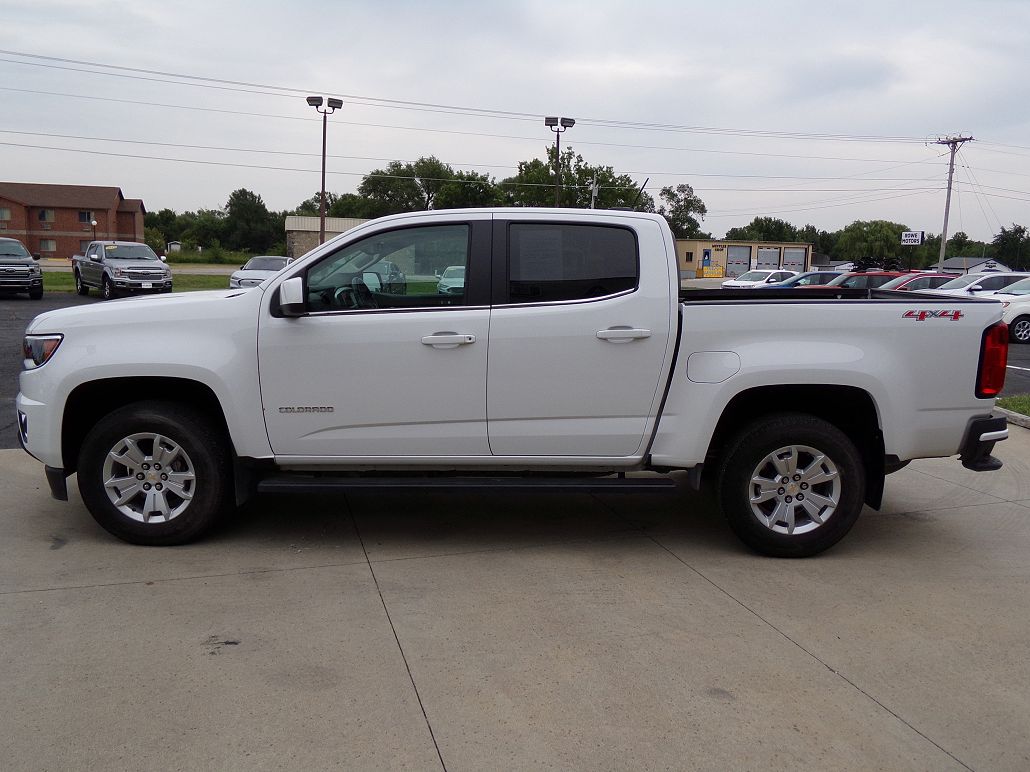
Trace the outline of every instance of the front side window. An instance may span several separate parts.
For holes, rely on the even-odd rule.
[[[555,302],[595,298],[635,289],[638,283],[638,263],[636,238],[632,231],[620,227],[571,224],[517,224],[509,225],[509,303]]]
[[[40,209],[38,214],[38,218],[40,222],[53,222],[55,218],[54,211],[53,209]]]
[[[307,304],[310,311],[325,311],[448,307],[466,305],[466,273],[469,259],[470,227],[464,223],[407,228],[374,234],[344,247],[319,262],[308,270],[306,277]]]
[[[858,275],[854,276],[850,276],[836,284],[840,286],[848,288],[866,288],[868,285],[869,277],[864,275]]]

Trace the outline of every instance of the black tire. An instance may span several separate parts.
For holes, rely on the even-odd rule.
[[[151,546],[164,546],[182,544],[196,539],[212,527],[232,503],[233,479],[227,440],[206,415],[175,402],[148,401],[130,404],[111,413],[99,421],[88,434],[80,450],[78,468],[78,487],[83,500],[95,520],[110,533],[127,542]],[[193,474],[188,502],[167,488],[160,498],[172,512],[170,517],[157,516],[145,523],[137,513],[151,501],[142,490],[124,505],[124,509],[135,510],[138,516],[134,518],[112,501],[104,484],[108,455],[120,448],[125,451],[124,439],[139,434],[157,434],[179,447],[181,453],[162,457],[167,475]],[[114,462],[115,468],[110,474],[133,482],[142,474],[147,476],[138,485],[158,488],[160,477],[153,443],[148,450],[146,438],[139,441],[140,457],[150,465],[134,464],[134,470]],[[131,492],[128,485],[114,489],[119,495]]]
[[[776,557],[808,557],[828,549],[847,534],[861,513],[865,496],[866,476],[861,455],[851,440],[835,426],[811,415],[785,413],[764,418],[747,426],[730,441],[719,469],[717,492],[720,506],[734,532],[747,545],[759,553]],[[763,488],[752,481],[754,477],[780,479],[772,462],[764,463],[776,450],[794,448],[799,479],[807,471],[807,479],[818,482],[807,483],[792,476],[775,490],[767,486],[770,499],[753,505],[767,516],[761,518],[752,508],[751,497]],[[836,475],[827,475],[828,467],[817,463],[811,450],[822,454],[836,470]],[[821,525],[804,510],[811,506],[820,506]],[[827,515],[827,508],[816,504],[816,496],[821,501],[836,500],[836,507]],[[803,505],[797,498],[798,493],[809,500]]]
[[[31,289],[28,294],[29,298],[33,300],[38,300],[42,299],[44,292],[43,287]]]
[[[108,277],[104,275],[102,282],[101,294],[103,299],[106,300],[114,299],[117,295],[113,285]]]
[[[1013,320],[1008,326],[1010,342],[1024,344],[1030,343],[1030,316],[1024,315]]]
[[[89,296],[89,287],[82,282],[80,273],[77,270],[74,275],[76,293],[81,296]]]

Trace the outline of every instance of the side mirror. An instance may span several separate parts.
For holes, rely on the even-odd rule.
[[[89,256],[89,259],[93,262],[101,262],[102,258],[99,254],[94,254]]]
[[[245,264],[241,264],[240,266],[240,270],[246,269],[245,268]]]
[[[967,291],[971,293],[983,291],[982,285],[977,284],[968,288]]]
[[[304,315],[306,308],[304,293],[304,278],[299,276],[288,279],[279,285],[279,310],[282,315],[288,317],[298,317]]]
[[[362,281],[368,288],[371,292],[380,292],[382,289],[382,285],[380,277],[378,273],[370,271],[365,271],[362,275]]]
[[[37,260],[37,261],[41,259],[41,253],[32,253],[32,259]]]
[[[160,261],[165,262],[167,262],[167,259],[165,255],[160,255],[162,256],[159,256]]]

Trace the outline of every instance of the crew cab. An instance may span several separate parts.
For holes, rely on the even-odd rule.
[[[26,247],[19,240],[11,238],[0,238],[0,293],[27,293],[30,299],[38,300],[42,298],[44,290],[41,268],[38,263],[39,255],[30,254]]]
[[[806,556],[828,548],[849,532],[864,504],[879,507],[886,475],[915,458],[959,455],[965,467],[983,471],[999,468],[993,445],[1007,437],[1005,419],[991,415],[1006,372],[1007,336],[998,301],[845,289],[680,291],[674,237],[662,216],[635,212],[523,208],[456,210],[400,214],[368,222],[323,244],[255,288],[142,299],[122,306],[82,306],[41,314],[28,326],[17,407],[21,443],[43,465],[54,497],[67,499],[66,478],[75,472],[84,504],[101,526],[126,541],[158,546],[199,538],[225,511],[257,492],[332,491],[356,487],[651,488],[710,481],[731,527],[751,548],[771,555]],[[466,266],[463,287],[450,292],[417,277],[427,255],[438,265]],[[391,292],[379,279],[384,260],[399,266],[409,278],[404,292]]]
[[[114,298],[122,294],[172,292],[173,282],[171,271],[149,246],[143,243],[120,241],[94,241],[89,243],[84,255],[74,255],[72,259],[73,274],[77,293],[84,296],[89,294],[90,288],[97,289],[105,300]]]

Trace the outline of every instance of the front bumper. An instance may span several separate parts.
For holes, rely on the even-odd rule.
[[[113,281],[115,288],[120,292],[153,292],[172,291],[173,282],[171,278],[163,279],[139,280],[114,277]]]
[[[991,417],[974,419],[967,430],[966,436],[960,448],[960,461],[965,468],[975,471],[993,471],[1001,468],[1003,464],[1000,460],[991,455],[996,442],[1008,439],[1007,421],[1005,417]]]
[[[40,276],[34,276],[11,278],[6,278],[0,277],[0,291],[7,292],[28,292],[34,289],[41,289],[43,283],[41,274]]]

